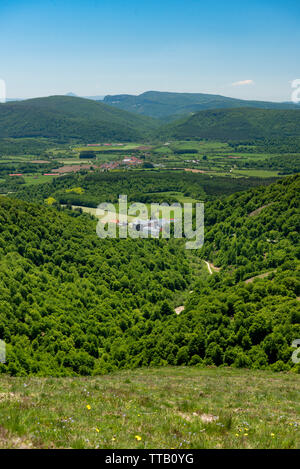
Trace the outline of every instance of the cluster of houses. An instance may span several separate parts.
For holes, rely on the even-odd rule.
[[[137,165],[142,163],[142,160],[137,158],[133,156],[131,157],[127,157],[123,159],[121,163],[126,165],[130,165],[132,166]]]
[[[112,162],[108,163],[104,163],[99,167],[104,170],[110,170],[115,169],[120,166],[118,165],[121,163],[117,162]]]
[[[173,219],[157,218],[151,219],[136,219],[132,222],[128,222],[124,220],[114,219],[109,220],[109,223],[115,223],[117,226],[122,227],[128,226],[131,229],[137,232],[143,233],[146,236],[151,235],[155,237],[159,236],[159,233],[162,232],[163,228],[170,224],[176,221],[172,218]],[[107,221],[103,221],[103,223],[107,223]]]
[[[104,163],[99,167],[102,169],[106,170],[110,170],[115,169],[123,165],[131,166],[135,166],[141,164],[142,162],[142,160],[137,158],[133,156],[129,157],[125,157],[122,161],[117,161],[108,163]]]
[[[54,169],[49,173],[44,173],[44,176],[53,176],[62,175],[70,173],[76,173],[83,170],[89,171],[97,169],[98,167],[96,164],[92,164],[92,161],[87,164],[78,164],[64,165],[56,169]],[[142,160],[134,156],[128,157],[123,158],[123,160],[119,161],[114,161],[107,163],[103,163],[100,167],[103,170],[112,170],[117,168],[121,166],[136,166],[143,163]],[[11,177],[21,177],[24,175],[21,173],[12,173],[8,175]],[[87,146],[98,146],[101,144],[90,144]],[[110,143],[106,145],[111,145]],[[45,162],[48,163],[48,161]]]
[[[164,218],[156,218],[152,219],[148,219],[146,220],[140,219],[138,219],[128,225],[135,230],[145,234],[146,235],[158,236],[165,226],[171,224],[169,223],[174,222],[174,219],[169,220]]]

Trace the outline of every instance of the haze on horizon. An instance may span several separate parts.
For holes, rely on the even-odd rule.
[[[298,0],[254,0],[250,3],[233,0],[223,1],[217,0],[211,5],[199,0],[168,0],[147,2],[114,0],[65,0],[61,2],[54,0],[2,0],[0,6],[1,27],[0,38],[2,46],[0,68],[0,79],[5,79],[8,98],[27,98],[72,92],[79,96],[89,96],[113,94],[139,94],[148,90],[218,94],[235,98],[274,101],[291,101],[291,81],[300,77],[299,54],[300,32],[299,28],[300,5]]]

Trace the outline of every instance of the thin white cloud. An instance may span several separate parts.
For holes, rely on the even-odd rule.
[[[232,86],[238,86],[253,85],[254,83],[254,81],[250,79],[247,80],[239,81],[232,83]]]

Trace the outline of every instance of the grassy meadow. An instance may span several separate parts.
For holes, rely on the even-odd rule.
[[[27,377],[15,378],[4,375],[0,377],[0,448],[128,448],[132,449],[151,448],[165,449],[226,448],[300,448],[300,376],[290,373],[277,373],[223,368],[165,367],[122,371],[98,377],[54,378]]]
[[[267,177],[279,177],[278,172],[279,171],[265,170],[248,170],[242,169],[244,170],[233,170],[232,173],[234,175],[238,175],[246,177],[269,178]]]

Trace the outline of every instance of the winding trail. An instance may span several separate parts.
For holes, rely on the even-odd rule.
[[[211,267],[209,263],[209,262],[204,260],[205,264],[206,264],[210,275],[214,274],[213,273],[211,269]]]
[[[277,271],[277,269],[274,269],[274,270],[260,274],[250,278],[246,279],[245,282],[246,284],[251,283],[256,279],[259,278],[264,278]]]

